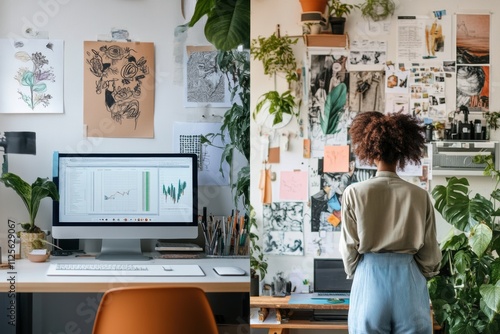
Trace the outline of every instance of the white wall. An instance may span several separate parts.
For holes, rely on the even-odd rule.
[[[396,15],[432,15],[432,11],[445,9],[450,16],[456,13],[483,13],[492,12],[491,27],[492,32],[499,31],[500,24],[494,12],[499,9],[500,5],[493,1],[484,1],[450,0],[437,2],[430,0],[415,1],[399,0],[396,14],[393,18],[389,36],[377,36],[378,39],[387,40],[388,44],[388,54],[387,59],[396,61]],[[268,1],[264,0],[252,0],[252,14],[251,37],[268,36],[274,32],[279,23],[282,35],[300,35],[302,31],[300,24],[300,17],[301,9],[299,1],[281,0]],[[295,277],[302,275],[308,278],[312,279],[312,256],[268,256],[269,272],[264,281],[270,282],[277,271],[282,271]],[[261,153],[259,139],[259,130],[255,121],[252,125],[252,136],[253,140],[252,151],[251,179],[252,185],[251,200],[257,214],[258,222],[262,228],[262,214],[261,193],[258,187],[260,172],[263,166],[260,162]],[[271,169],[276,172],[283,170],[303,169],[309,162],[302,158],[302,137],[290,138],[290,150],[283,153],[280,164],[272,164]],[[274,89],[274,81],[264,75],[261,62],[252,59],[251,68],[252,88],[251,92],[252,110],[254,110],[258,98],[264,93]],[[493,63],[491,67],[490,98],[490,110],[498,110],[500,106],[500,100],[495,98],[499,83],[500,71]],[[494,182],[487,177],[475,176],[469,177],[473,190],[489,197]],[[353,26],[362,19],[358,11],[348,18],[346,29],[351,40],[356,38],[361,39],[371,37],[358,32]],[[437,213],[438,221],[438,237],[441,241],[449,231],[450,227]],[[298,44],[293,48],[299,65],[304,58],[305,50],[303,42],[300,38]],[[447,91],[448,111],[454,110],[454,88],[447,82]],[[288,126],[281,130],[292,132],[297,132],[298,128],[297,122],[293,120]],[[442,184],[446,181],[444,176],[435,176],[431,185],[431,189],[438,184]],[[492,61],[499,52],[500,45],[492,39]],[[282,78],[278,78],[278,88],[281,92],[286,90],[286,81]],[[301,110],[301,116],[306,126],[307,103],[303,103]],[[279,194],[275,184],[273,195],[273,201],[279,201]],[[498,140],[500,133],[492,133],[492,139]],[[306,235],[310,230],[310,224],[306,224],[304,228]],[[360,1],[346,1],[352,3],[360,3]],[[335,257],[341,257],[337,250]],[[311,211],[306,206],[304,210]]]
[[[49,38],[65,40],[64,63],[64,114],[0,114],[0,131],[35,131],[37,136],[37,156],[9,154],[9,170],[31,181],[38,177],[48,177],[52,175],[52,152],[172,152],[172,126],[175,121],[217,122],[221,120],[210,115],[223,115],[225,108],[183,108],[182,67],[175,63],[174,53],[184,46],[174,41],[174,27],[186,22],[181,13],[181,1],[145,0],[110,0],[106,1],[92,0],[81,1],[73,0],[21,0],[17,1],[2,1],[0,5],[0,38],[9,38],[13,36],[22,36],[27,28],[48,33]],[[85,138],[83,130],[83,41],[97,40],[99,34],[109,34],[112,27],[128,28],[131,38],[138,41],[153,42],[155,46],[156,76],[154,139]],[[27,220],[26,211],[17,195],[10,189],[0,185],[0,246],[6,255],[7,217],[19,222]],[[211,213],[218,215],[231,213],[233,200],[229,187],[200,187],[199,196],[199,207],[208,206]],[[43,229],[50,229],[52,212],[50,200],[44,199],[37,218],[37,224]],[[188,32],[187,45],[208,45],[203,34],[203,20]]]

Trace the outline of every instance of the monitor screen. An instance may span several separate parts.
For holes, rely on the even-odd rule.
[[[140,239],[193,239],[197,237],[198,230],[197,211],[197,156],[193,154],[163,153],[101,153],[83,154],[63,153],[55,152],[54,157],[53,179],[59,189],[60,201],[54,202],[52,234],[55,239],[103,239],[102,253],[128,253],[126,243],[140,244]]]
[[[314,292],[322,292],[326,293],[339,292],[350,292],[352,284],[352,279],[348,279],[344,269],[343,261],[340,259],[314,259],[314,278],[313,282],[314,286]]]

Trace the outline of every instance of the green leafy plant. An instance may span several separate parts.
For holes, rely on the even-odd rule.
[[[497,130],[499,127],[500,112],[492,111],[487,111],[483,113],[483,115],[486,121],[486,125],[491,128],[489,129]]]
[[[273,34],[267,38],[259,36],[258,38],[251,41],[251,47],[250,51],[254,59],[261,61],[263,65],[265,74],[270,76],[279,73],[285,73],[287,82],[297,81],[298,79],[296,71],[297,68],[296,59],[291,46],[297,43],[298,39],[294,38],[290,38],[286,36],[280,37],[275,34]]]
[[[329,0],[328,5],[327,3],[328,12],[329,16],[334,17],[340,18],[341,17],[346,17],[351,14],[351,10],[352,11],[359,8],[359,5],[357,5],[345,3],[339,0]]]
[[[495,169],[492,156],[475,156],[474,162],[480,164],[486,164],[485,174],[491,176],[496,182],[489,199],[479,194],[472,196],[469,192],[469,183],[467,179],[454,177],[447,178],[447,185],[437,185],[432,191],[432,195],[435,200],[435,208],[454,229],[448,238],[441,243],[443,257],[440,268],[440,273],[428,282],[430,295],[436,320],[445,327],[446,331],[450,333],[500,333],[500,260],[497,255],[500,250],[500,229],[497,219],[500,215],[500,211],[497,207],[500,196],[500,191],[498,187],[500,180],[500,172]]]
[[[194,26],[202,17],[207,16],[206,23],[204,29],[206,39],[218,49],[226,51],[234,49],[241,45],[248,48],[250,36],[250,0],[221,0],[217,1],[211,0],[197,0],[194,13],[189,22],[176,28],[176,34],[186,31],[189,28]]]
[[[260,281],[261,279],[262,281],[267,273],[268,265],[261,247],[258,243],[259,238],[258,234],[254,232],[258,229],[258,226],[255,217],[255,211],[251,208],[250,215],[250,239],[252,251],[250,257],[250,263],[251,277],[259,276]]]
[[[207,144],[211,145],[216,138],[220,138],[224,146],[220,147],[223,151],[221,158],[219,171],[223,174],[223,164],[228,163],[231,172],[233,169],[233,159],[235,150],[243,155],[248,163],[239,169],[236,180],[233,180],[232,172],[230,173],[231,183],[233,190],[235,205],[240,198],[247,212],[249,207],[250,170],[249,168],[250,152],[250,68],[249,53],[245,51],[229,50],[231,51],[219,51],[217,59],[219,68],[226,77],[228,81],[231,94],[231,98],[232,102],[237,94],[239,103],[233,102],[231,108],[226,111],[223,117],[220,132],[216,133],[209,133],[202,136],[202,144]]]
[[[29,222],[20,224],[25,232],[33,233],[37,233],[41,232],[40,228],[34,223],[37,215],[41,200],[48,197],[52,198],[54,200],[59,200],[59,196],[57,188],[54,182],[53,182],[47,178],[42,178],[38,177],[31,185],[14,173],[3,173],[0,178],[0,182],[4,183],[6,187],[11,188],[20,196],[29,214]]]
[[[294,97],[289,90],[281,94],[276,91],[270,91],[262,95],[259,99],[255,110],[253,114],[253,118],[255,119],[258,113],[267,107],[270,115],[274,117],[273,121],[273,125],[280,124],[283,120],[283,114],[288,114],[299,118],[299,112],[297,108],[297,104]]]
[[[361,13],[364,18],[369,19],[374,21],[378,21],[386,19],[394,14],[396,6],[393,0],[365,0],[360,6]]]

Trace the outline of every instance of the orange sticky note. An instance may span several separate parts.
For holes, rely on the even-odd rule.
[[[310,139],[304,139],[303,144],[303,158],[307,159],[311,157],[311,143]]]
[[[270,149],[269,147],[268,163],[279,163],[280,161],[280,148],[278,147],[271,147]]]
[[[343,145],[341,146],[325,146],[324,151],[324,164],[323,168],[324,172],[349,172],[349,145]]]

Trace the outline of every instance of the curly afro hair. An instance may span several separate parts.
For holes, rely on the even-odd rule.
[[[349,132],[354,153],[360,161],[370,164],[377,160],[390,164],[396,163],[398,167],[402,169],[410,162],[414,162],[419,164],[425,148],[425,127],[419,120],[407,114],[398,113],[390,114],[385,114],[378,112],[362,112],[355,117],[350,128]]]

